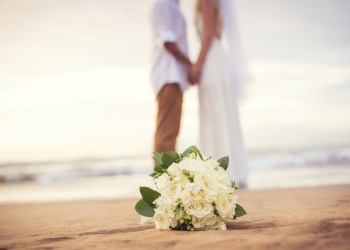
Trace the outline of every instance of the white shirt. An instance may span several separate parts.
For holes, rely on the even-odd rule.
[[[151,79],[156,95],[165,84],[174,83],[178,83],[182,92],[188,87],[188,67],[179,61],[169,52],[165,49],[164,44],[166,42],[172,42],[176,43],[180,50],[186,55],[188,54],[186,27],[185,21],[181,13],[178,0],[157,0],[154,4],[151,17],[152,23],[153,38],[154,46],[153,44],[152,60]]]

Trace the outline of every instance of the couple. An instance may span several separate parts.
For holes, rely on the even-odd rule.
[[[152,10],[152,26],[154,42],[152,69],[151,75],[154,88],[157,95],[158,110],[154,148],[155,152],[175,151],[176,140],[180,127],[183,93],[188,86],[189,81],[191,85],[198,84],[200,115],[200,141],[199,148],[203,153],[216,159],[225,155],[229,155],[230,161],[228,172],[231,178],[235,180],[240,187],[247,187],[247,175],[246,162],[239,120],[239,116],[236,102],[240,89],[240,85],[243,80],[241,67],[238,34],[236,29],[231,0],[197,0],[195,6],[195,23],[201,43],[201,48],[196,62],[192,63],[188,56],[186,29],[185,21],[180,11],[179,0],[156,0]],[[222,37],[225,37],[227,48],[224,49]]]

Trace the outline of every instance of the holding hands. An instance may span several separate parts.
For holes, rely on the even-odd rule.
[[[200,79],[203,62],[201,61],[205,61],[200,57],[200,58],[197,63],[193,64],[191,62],[187,55],[186,55],[179,49],[177,44],[173,42],[166,42],[165,41],[164,46],[168,52],[169,52],[178,60],[184,64],[188,67],[188,78],[189,82],[191,85],[195,85],[199,83]]]
[[[189,71],[189,81],[191,85],[194,85],[199,83],[201,75],[201,68],[198,64],[194,64],[190,66]]]

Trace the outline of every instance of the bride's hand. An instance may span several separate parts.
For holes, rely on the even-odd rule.
[[[190,69],[189,75],[190,79],[190,82],[193,84],[198,84],[200,80],[201,69],[198,64],[194,64]]]

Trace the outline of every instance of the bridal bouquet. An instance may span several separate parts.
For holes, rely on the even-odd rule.
[[[147,217],[153,217],[157,229],[168,230],[166,229],[185,230],[226,230],[226,225],[224,221],[235,219],[246,214],[245,210],[236,202],[237,198],[234,192],[237,188],[234,182],[230,180],[226,171],[229,161],[228,157],[224,157],[217,161],[204,157],[196,147],[192,146],[181,154],[174,152],[154,153],[153,158],[155,162],[154,173],[150,174],[154,178],[152,188],[146,187],[140,187],[140,191],[142,198],[135,206],[136,211],[141,215]]]

